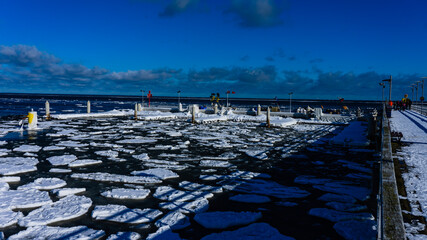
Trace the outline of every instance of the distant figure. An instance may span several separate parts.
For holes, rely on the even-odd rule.
[[[215,93],[211,93],[210,100],[212,107],[213,107],[215,100]]]
[[[408,98],[407,99],[407,104],[408,110],[411,110],[412,100]]]
[[[403,99],[402,97],[402,110],[405,110],[407,108],[408,102],[408,95],[406,94],[405,94]]]

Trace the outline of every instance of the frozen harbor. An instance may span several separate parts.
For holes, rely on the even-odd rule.
[[[242,238],[254,236],[258,239],[352,239],[358,231],[364,239],[375,238],[375,217],[374,169],[375,152],[368,148],[369,143],[364,134],[356,136],[341,125],[300,123],[292,118],[276,118],[279,128],[266,128],[260,125],[266,119],[249,121],[232,114],[224,115],[227,121],[202,121],[198,124],[191,124],[186,113],[176,113],[172,119],[170,115],[152,113],[150,120],[136,121],[127,116],[90,119],[63,119],[39,122],[37,131],[12,132],[17,122],[6,120],[1,121],[2,132],[8,132],[0,142],[0,193],[0,231],[13,239],[41,234],[49,239],[60,236],[116,239],[124,235],[131,239],[165,237],[162,239],[197,239]],[[353,122],[350,126],[366,133],[366,122]],[[209,119],[204,114],[198,114],[199,119]],[[339,139],[346,139],[346,144],[339,144]]]
[[[392,131],[398,132],[402,132],[402,146],[396,150],[395,156],[404,166],[401,173],[405,189],[406,196],[400,196],[401,200],[409,202],[409,209],[403,209],[406,234],[409,239],[427,239],[427,233],[426,223],[427,215],[427,146],[427,117],[420,114],[414,111],[392,111],[391,126]]]

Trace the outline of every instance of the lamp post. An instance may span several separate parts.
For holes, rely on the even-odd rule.
[[[416,88],[415,86],[416,90],[416,99],[414,100],[418,101],[418,90],[419,86],[417,85],[422,81],[417,81],[416,84]]]
[[[411,87],[412,93],[412,98],[411,98],[414,102],[414,85],[413,84],[409,87]]]
[[[293,112],[291,110],[291,104],[292,96],[293,92],[291,92],[287,94],[289,94],[289,99],[290,99],[289,104],[290,108],[289,106],[289,113]]]
[[[385,82],[389,82],[390,87],[389,92],[389,102],[391,102],[391,98],[392,86],[392,77],[391,74],[389,79],[385,79],[381,81]]]
[[[382,86],[382,104],[384,101],[384,93],[385,83],[381,82],[380,81],[379,85]]]
[[[422,77],[422,93],[420,101],[421,99],[421,114],[423,114],[423,108],[424,94],[424,79],[426,79],[427,77]]]

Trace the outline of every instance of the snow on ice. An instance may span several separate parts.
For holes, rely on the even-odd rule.
[[[146,223],[151,222],[162,214],[162,212],[158,210],[148,208],[144,209],[131,209],[127,207],[122,205],[117,205],[109,204],[107,205],[97,205],[92,212],[92,218],[96,220],[102,220],[121,223],[135,224]]]

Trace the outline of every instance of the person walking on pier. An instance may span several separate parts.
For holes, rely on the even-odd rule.
[[[219,102],[220,100],[220,95],[218,92],[217,95],[215,99],[216,104],[220,107],[221,106]]]

